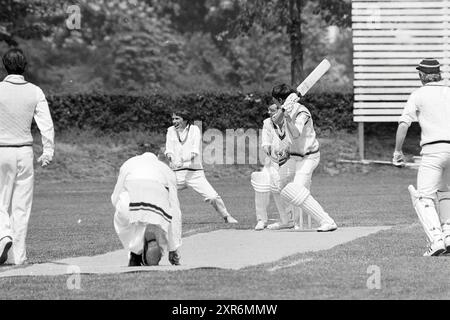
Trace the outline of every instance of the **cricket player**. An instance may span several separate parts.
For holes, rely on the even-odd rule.
[[[423,86],[412,93],[409,98],[399,120],[399,124],[396,136],[396,144],[393,156],[393,164],[401,167],[404,163],[404,156],[402,150],[403,144],[409,128],[412,122],[418,120],[421,130],[421,139],[420,143],[422,159],[418,170],[417,181],[417,191],[413,186],[409,187],[414,207],[426,234],[429,244],[424,256],[437,256],[447,251],[450,252],[450,192],[448,188],[450,181],[449,175],[450,167],[450,88],[444,85],[441,75],[439,61],[429,58],[421,61],[417,69]]]
[[[176,179],[174,174],[167,165],[158,160],[151,147],[147,145],[141,145],[140,150],[143,154],[131,158],[122,165],[114,191],[111,197],[112,204],[115,208],[114,227],[125,249],[130,251],[129,266],[157,265],[164,254],[169,251],[168,257],[171,264],[179,265],[180,256],[178,250],[181,245],[181,214],[177,194]],[[147,250],[148,245],[152,246],[151,250]]]
[[[275,125],[275,129],[280,141],[279,145],[273,143],[271,152],[272,156],[278,160],[280,168],[279,170],[281,195],[283,199],[295,207],[299,207],[315,220],[319,225],[317,232],[327,232],[336,230],[337,226],[335,222],[316,200],[312,196],[310,192],[311,180],[313,172],[319,163],[320,159],[319,143],[317,139],[313,124],[312,116],[308,109],[299,103],[300,98],[291,87],[285,84],[281,84],[274,87],[272,91],[272,96],[278,108],[276,113],[272,115],[272,120]],[[290,169],[292,164],[295,170]]]
[[[276,132],[275,125],[272,120],[271,117],[277,112],[278,108],[276,104],[272,104],[268,108],[269,117],[263,121],[263,125],[261,137],[261,146],[268,157],[265,160],[265,164],[262,170],[258,172],[253,172],[251,176],[251,183],[255,192],[255,203],[257,223],[255,227],[256,231],[264,230],[266,227],[271,230],[276,230],[293,228],[294,224],[291,210],[292,206],[288,205],[281,197],[280,192],[281,192],[279,182],[280,182],[278,162],[271,157],[271,150],[273,144],[279,145],[280,140]],[[273,197],[281,220],[267,226],[268,221],[267,208],[270,202],[270,197],[271,193]],[[289,162],[288,165],[292,165],[293,162]],[[295,168],[290,169],[295,171]]]
[[[31,124],[34,119],[41,133],[43,152],[38,160],[44,168],[51,163],[54,155],[54,130],[53,123],[46,98],[42,90],[37,86],[26,81],[23,76],[27,65],[27,61],[22,50],[15,48],[6,52],[2,59],[3,63],[8,75],[0,84],[0,265],[6,263],[18,265],[24,264],[27,258],[26,253],[26,239],[29,219],[32,207],[34,181],[33,152],[33,138],[31,132]]]
[[[170,163],[170,166],[175,173],[179,190],[186,188],[188,186],[205,198],[205,202],[210,203],[214,208],[223,218],[226,223],[238,224],[238,221],[229,214],[225,205],[222,199],[206,179],[202,165],[201,154],[201,143],[202,139],[200,130],[197,125],[192,124],[188,111],[180,110],[172,115],[173,126],[169,127],[167,132],[165,154]]]

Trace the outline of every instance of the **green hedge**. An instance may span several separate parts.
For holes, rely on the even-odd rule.
[[[175,108],[185,108],[191,111],[194,119],[203,121],[203,129],[216,128],[220,130],[242,128],[260,128],[263,120],[267,117],[267,107],[270,103],[271,99],[268,94],[250,94],[206,93],[204,94],[191,94],[174,97],[166,95],[152,95],[146,96],[87,94],[50,96],[48,98],[56,130],[60,131],[71,128],[100,130],[104,132],[118,132],[134,130],[155,131],[165,130],[171,123],[171,111]],[[305,97],[303,102],[313,114],[316,127],[325,130],[356,129],[352,119],[353,94],[329,93],[324,94],[312,94]]]

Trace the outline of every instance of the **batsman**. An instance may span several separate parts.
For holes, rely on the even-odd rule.
[[[421,130],[421,139],[420,143],[422,157],[417,176],[417,191],[412,185],[408,188],[412,198],[413,205],[426,234],[429,244],[428,249],[423,256],[437,256],[450,251],[450,192],[448,186],[450,182],[449,174],[450,168],[450,88],[445,85],[442,79],[439,61],[429,58],[421,61],[417,69],[423,86],[411,94],[400,118],[396,136],[396,144],[393,156],[393,165],[400,166],[404,165],[404,158],[402,150],[403,144],[409,128],[412,122],[418,120]]]
[[[277,110],[272,116],[272,120],[281,143],[273,145],[270,151],[272,158],[278,162],[279,169],[281,197],[288,203],[296,207],[300,208],[315,220],[319,225],[317,232],[328,232],[336,230],[337,226],[335,222],[310,193],[311,180],[313,172],[319,163],[320,159],[319,143],[316,137],[311,113],[307,108],[299,103],[300,99],[299,95],[289,86],[285,84],[281,84],[274,87],[272,91],[272,97],[277,106]]]

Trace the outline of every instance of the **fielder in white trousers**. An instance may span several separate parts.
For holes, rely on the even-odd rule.
[[[40,88],[26,81],[22,75],[26,66],[26,59],[21,49],[11,49],[3,56],[3,62],[9,75],[0,83],[0,265],[7,264],[21,265],[27,261],[26,246],[26,239],[33,200],[34,170],[33,138],[31,132],[31,124],[34,119],[41,133],[43,148],[43,154],[38,160],[44,167],[51,163],[54,152],[54,133],[53,124],[47,101],[43,92]]]
[[[220,196],[207,180],[203,169],[201,153],[201,140],[202,142],[201,132],[199,127],[191,124],[185,118],[189,115],[179,112],[178,114],[174,113],[172,117],[174,125],[168,128],[166,137],[165,154],[170,163],[170,165],[176,175],[178,189],[181,190],[190,187],[204,198],[205,202],[210,203],[213,207],[222,217],[226,223],[237,223],[238,221],[231,216],[227,209],[223,200]]]
[[[167,165],[157,159],[155,154],[147,152],[141,155],[136,156],[126,161],[121,167],[118,179],[111,200],[116,210],[114,218],[114,226],[117,234],[125,249],[133,255],[145,255],[144,248],[146,241],[151,240],[146,236],[152,233],[161,251],[161,256],[169,252],[169,261],[174,264],[171,260],[170,253],[176,253],[182,244],[181,235],[181,213],[177,194],[176,179],[174,174]]]
[[[450,182],[449,174],[450,170],[450,88],[446,86],[441,76],[439,62],[434,59],[424,59],[417,68],[423,86],[412,93],[409,98],[400,119],[396,137],[396,145],[393,157],[393,164],[401,167],[404,163],[404,158],[402,150],[403,144],[409,128],[412,122],[417,120],[421,128],[421,139],[420,143],[422,157],[417,176],[417,190],[411,184],[408,188],[412,199],[414,208],[426,234],[428,247],[423,256],[438,256],[445,253],[450,253],[450,191],[448,186]]]

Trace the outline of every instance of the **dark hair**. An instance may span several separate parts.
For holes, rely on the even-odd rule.
[[[11,49],[4,54],[2,60],[4,66],[8,74],[17,74],[22,75],[25,71],[27,65],[27,61],[25,56],[22,50],[18,48],[13,48],[15,49]]]
[[[192,120],[193,121],[191,113],[188,110],[184,109],[173,109],[172,112],[174,114],[177,116],[181,117],[185,122],[186,120],[188,124],[192,124]]]
[[[436,73],[426,73],[422,71],[419,71],[420,78],[423,83],[424,84],[432,82],[435,82],[442,81],[442,76],[440,72]]]
[[[136,150],[138,154],[142,154],[148,152],[154,153],[157,157],[158,156],[161,150],[161,146],[160,146],[156,143],[149,142],[151,143],[149,143],[139,142],[138,141]]]
[[[272,92],[272,97],[278,101],[285,101],[288,96],[293,93],[295,93],[295,92],[289,85],[282,83],[284,84],[280,84],[273,87]]]

